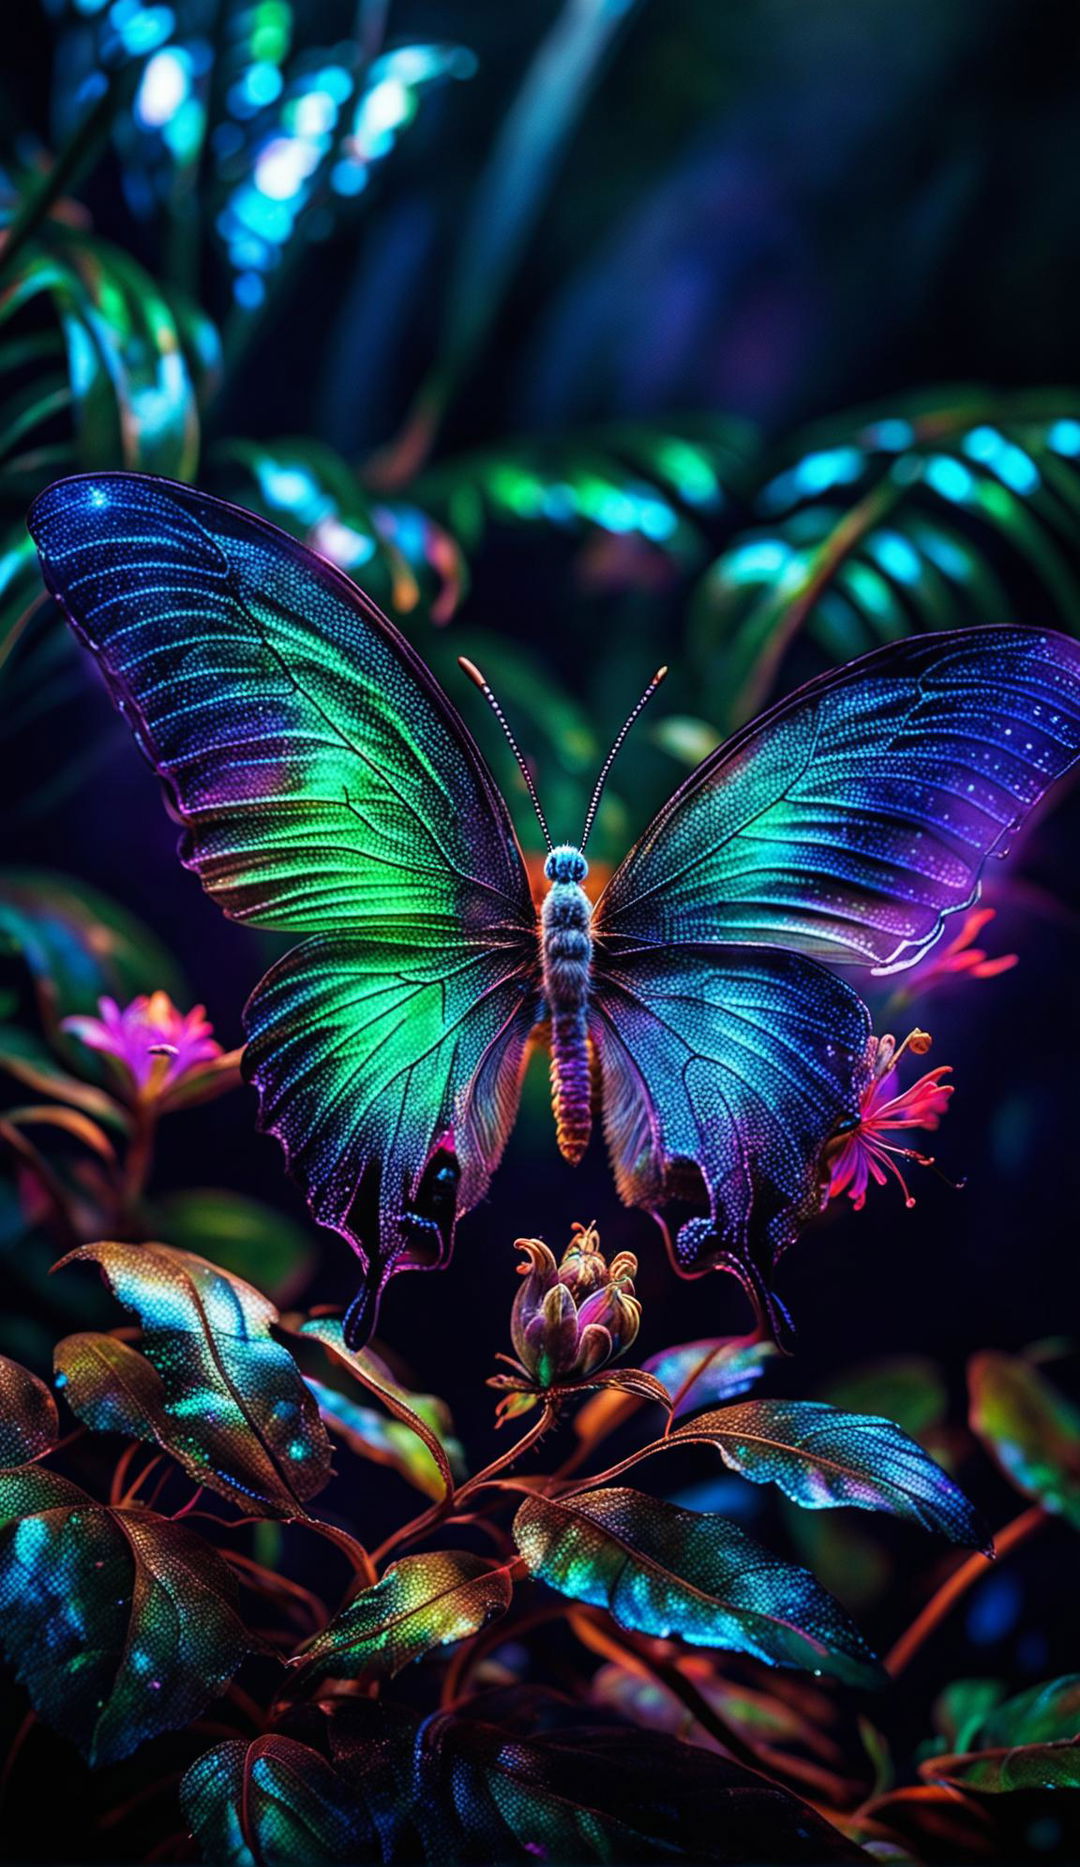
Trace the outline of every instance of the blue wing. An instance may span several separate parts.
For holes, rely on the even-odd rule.
[[[773,1266],[803,1220],[820,1207],[821,1153],[835,1131],[856,1118],[870,1032],[867,1011],[847,984],[810,959],[766,948],[685,946],[604,954],[600,960],[590,1028],[600,1065],[606,1136],[620,1194],[628,1204],[654,1207],[671,1197],[707,1197],[710,1215],[684,1224],[671,1251],[675,1268],[687,1276],[723,1267],[736,1273],[775,1330],[782,1321],[768,1287]]]
[[[988,855],[1003,852],[1012,834],[1046,791],[1080,757],[1080,643],[1050,631],[990,628],[917,637],[887,646],[808,684],[736,735],[691,773],[617,871],[597,907],[595,926],[608,947],[692,941],[768,943],[839,963],[860,963],[884,973],[911,965],[934,943],[947,916],[972,904]]]

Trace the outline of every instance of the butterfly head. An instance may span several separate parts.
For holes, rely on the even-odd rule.
[[[567,844],[553,847],[545,860],[544,873],[548,881],[555,883],[582,883],[588,873],[588,864],[581,850],[575,846]]]

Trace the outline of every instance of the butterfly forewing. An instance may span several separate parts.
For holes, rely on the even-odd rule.
[[[182,823],[181,857],[233,918],[320,937],[280,963],[251,997],[248,1067],[261,1096],[263,1124],[279,1135],[320,1220],[341,1230],[378,1270],[407,1261],[421,1227],[405,1218],[434,1148],[449,1136],[460,1178],[456,1209],[480,1196],[512,1119],[521,1049],[538,1005],[536,916],[507,810],[467,730],[405,639],[341,574],[274,526],[191,489],[139,476],[107,473],[59,482],[37,500],[29,520],[50,587],[95,655]],[[353,1202],[374,1176],[373,1229],[360,1238]]]
[[[737,941],[785,947],[837,963],[861,963],[881,972],[910,965],[935,941],[945,917],[972,903],[981,868],[1080,753],[1080,643],[1049,631],[997,628],[918,637],[893,644],[815,680],[746,728],[699,766],[663,809],[613,878],[598,907],[597,922],[610,948],[624,942]]]

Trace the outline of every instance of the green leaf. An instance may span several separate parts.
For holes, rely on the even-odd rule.
[[[445,1491],[438,1466],[427,1447],[411,1427],[372,1408],[361,1405],[324,1383],[308,1378],[306,1384],[316,1400],[324,1426],[356,1455],[391,1468],[431,1499],[440,1499]],[[455,1474],[463,1473],[463,1452],[459,1442],[444,1431],[438,1435]],[[410,1396],[410,1402],[428,1401],[439,1407],[432,1397]]]
[[[0,1026],[0,1069],[41,1094],[69,1104],[123,1132],[129,1127],[127,1112],[102,1090],[73,1076],[58,1063],[51,1050],[33,1034],[13,1025]]]
[[[1031,1364],[1016,1356],[990,1351],[975,1356],[969,1364],[970,1425],[1020,1492],[1080,1528],[1080,1413]]]
[[[887,1419],[849,1413],[816,1401],[751,1400],[697,1417],[677,1428],[657,1446],[696,1443],[714,1445],[729,1467],[754,1483],[774,1483],[795,1503],[812,1511],[843,1506],[883,1511],[912,1520],[959,1543],[972,1544],[989,1551],[993,1543],[964,1494],[918,1444]]]
[[[940,1367],[927,1357],[911,1355],[880,1358],[852,1369],[829,1382],[823,1396],[831,1405],[850,1412],[884,1416],[914,1438],[920,1439],[942,1423],[948,1408],[948,1393]]]
[[[1075,539],[1080,497],[1080,403],[1073,391],[1038,390],[998,396],[972,388],[929,396],[882,411],[857,411],[795,438],[755,501],[757,524],[731,542],[699,587],[692,624],[697,662],[710,681],[707,715],[727,730],[761,710],[793,638],[805,628],[833,662],[845,661],[885,641],[917,631],[1010,620],[1017,600],[1035,586],[1064,626],[1080,633],[1080,556]]]
[[[935,1703],[933,1712],[934,1724],[944,1740],[944,1748],[952,1753],[969,1749],[987,1717],[1003,1698],[1004,1688],[999,1680],[981,1678],[959,1678],[946,1686]]]
[[[614,1487],[559,1498],[527,1497],[514,1520],[514,1539],[531,1572],[569,1598],[606,1608],[620,1625],[661,1638],[675,1635],[694,1645],[733,1648],[772,1664],[827,1672],[849,1683],[869,1687],[882,1681],[878,1663],[842,1610],[807,1571],[778,1559],[731,1522],[650,1498],[630,1488]]]
[[[374,1394],[399,1422],[423,1443],[439,1475],[439,1496],[450,1491],[461,1468],[461,1448],[453,1437],[453,1421],[446,1403],[436,1396],[414,1393],[399,1383],[385,1362],[369,1347],[354,1352],[345,1347],[340,1319],[319,1316],[305,1321],[300,1332],[302,1340],[317,1340],[368,1392]],[[428,1470],[414,1460],[408,1460],[410,1479],[432,1495],[437,1495],[419,1476]],[[356,1448],[370,1453],[370,1443]],[[369,1438],[361,1425],[360,1440]],[[339,1420],[348,1418],[335,1407]]]
[[[309,1746],[274,1732],[247,1743],[239,1739],[222,1743],[199,1758],[187,1772],[180,1786],[181,1805],[206,1860],[232,1867],[290,1867],[299,1862],[326,1863],[377,1859],[377,1841],[361,1806],[331,1765]]]
[[[920,1766],[921,1775],[987,1793],[1000,1793],[1021,1789],[1080,1788],[1080,1674],[1069,1674],[1035,1686],[1001,1703],[984,1703],[981,1717],[966,1720],[956,1733],[954,1754],[926,1759]],[[994,1682],[972,1681],[967,1684],[984,1687],[984,1698],[994,1689]],[[993,1698],[1001,1697],[997,1686]]]
[[[257,1284],[278,1303],[292,1302],[306,1283],[314,1267],[316,1252],[310,1231],[278,1210],[227,1189],[195,1188],[169,1194],[154,1202],[155,1231],[176,1248],[206,1256],[226,1271]]]
[[[129,913],[87,884],[46,871],[8,868],[0,878],[0,950],[19,955],[33,974],[48,1022],[54,1026],[61,1016],[96,1012],[98,999],[105,994],[124,1004],[140,994],[163,988],[176,1002],[185,1003],[186,989],[171,958],[150,932]],[[55,1041],[63,1054],[86,1063],[86,1049],[58,1034]]]
[[[250,1285],[197,1256],[157,1244],[137,1245],[105,1242],[78,1248],[60,1263],[96,1262],[117,1299],[140,1317],[140,1350],[161,1381],[159,1396],[127,1357],[123,1361],[146,1417],[146,1436],[157,1436],[196,1479],[245,1507],[287,1517],[302,1515],[304,1502],[324,1487],[330,1475],[331,1450],[314,1401],[291,1354],[269,1334],[278,1317],[274,1306]],[[92,1359],[85,1345],[96,1338],[75,1338],[80,1348],[67,1353],[65,1369],[73,1399],[84,1399],[92,1419],[107,1419],[109,1368],[100,1349]],[[133,1403],[127,1390],[113,1402],[119,1413]],[[114,1356],[111,1366],[118,1381],[121,1361]]]
[[[0,1354],[0,1467],[13,1467],[35,1460],[51,1450],[57,1439],[59,1428],[55,1402],[45,1383],[19,1363]]]
[[[340,1614],[298,1651],[292,1663],[299,1668],[298,1685],[303,1689],[328,1676],[367,1681],[392,1678],[411,1662],[436,1649],[447,1647],[476,1633],[507,1610],[514,1590],[506,1567],[494,1567],[472,1553],[451,1550],[404,1556],[389,1566],[378,1582],[354,1597]]]
[[[464,1717],[443,1711],[423,1719],[394,1705],[350,1701],[330,1722],[329,1737],[336,1766],[370,1811],[384,1862],[503,1863],[541,1860],[570,1867],[585,1863],[756,1862],[816,1863],[854,1860],[851,1845],[796,1797],[727,1759],[659,1733],[556,1720],[554,1729],[522,1733],[519,1720],[508,1729],[502,1705],[487,1714],[481,1697]]]
[[[142,1508],[105,1508],[68,1480],[37,1466],[0,1474],[0,1643],[41,1718],[77,1743],[92,1766],[118,1761],[158,1732],[186,1727],[223,1690],[253,1643],[237,1616],[235,1578],[215,1551],[186,1526]]]
[[[65,350],[64,408],[70,408],[72,428],[63,456],[52,461],[57,470],[93,470],[119,466],[181,479],[192,478],[198,462],[200,393],[205,393],[216,371],[210,359],[217,342],[206,316],[158,284],[128,253],[64,222],[52,221],[23,250],[0,296],[0,330],[26,308],[44,302],[56,320]],[[23,452],[5,463],[5,480],[29,496],[41,483],[37,427],[48,433],[54,411],[38,389],[34,421],[15,436]]]

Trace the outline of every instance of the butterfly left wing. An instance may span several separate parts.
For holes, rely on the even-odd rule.
[[[783,1334],[784,1316],[770,1290],[771,1269],[803,1220],[820,1206],[819,1159],[829,1135],[856,1118],[870,1032],[867,1011],[849,986],[814,962],[792,953],[738,945],[646,947],[606,954],[599,943],[590,1031],[600,1063],[605,1133],[620,1195],[629,1204],[654,1208],[672,1197],[708,1198],[709,1216],[684,1223],[671,1249],[674,1268],[691,1277],[716,1267],[734,1271],[776,1334]]]
[[[182,828],[180,856],[232,919],[313,936],[274,968],[249,1001],[247,1071],[259,1091],[262,1123],[280,1138],[317,1218],[349,1239],[378,1287],[390,1270],[447,1254],[456,1216],[480,1198],[513,1120],[524,1045],[538,1008],[536,911],[508,813],[471,736],[412,647],[345,576],[273,525],[190,488],[138,475],[109,473],[57,482],[38,498],[28,519],[49,587],[95,655]]]

